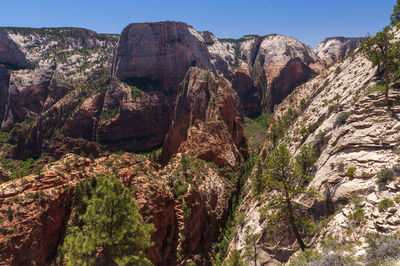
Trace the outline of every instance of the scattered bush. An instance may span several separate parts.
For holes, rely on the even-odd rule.
[[[141,98],[143,95],[143,91],[142,91],[138,88],[136,86],[132,86],[131,89],[131,95],[132,99]]]
[[[101,120],[104,121],[108,121],[115,117],[118,113],[118,108],[113,108],[115,109],[103,109],[101,116]]]
[[[380,212],[384,211],[391,207],[394,207],[395,206],[394,202],[390,199],[384,199],[379,202],[378,208]]]
[[[340,74],[342,70],[340,66],[338,66],[335,70],[334,74],[336,75],[336,76]]]
[[[10,223],[13,219],[13,211],[9,205],[7,210],[6,211],[6,215],[9,222],[10,220]]]
[[[348,118],[351,114],[350,112],[341,112],[336,119],[335,124],[335,126],[340,126],[345,124]]]
[[[5,142],[7,142],[8,138],[9,138],[10,134],[9,132],[0,132],[0,143]]]
[[[377,233],[375,234],[371,234],[367,235],[367,239],[368,247],[366,250],[367,254],[365,261],[366,264],[376,266],[385,264],[388,260],[399,258],[400,256],[400,240],[398,235],[382,235]]]
[[[337,170],[341,173],[345,172],[344,171],[345,164],[342,162],[340,162],[337,166]]]
[[[381,82],[376,83],[374,86],[373,86],[367,89],[366,95],[368,95],[372,93],[377,92],[384,93],[385,91],[385,85]]]
[[[380,190],[384,190],[386,188],[386,184],[389,182],[394,180],[394,174],[392,170],[388,168],[383,168],[377,175],[377,181],[376,181]]]
[[[300,266],[311,265],[311,264],[321,260],[323,257],[323,255],[319,252],[316,250],[311,249],[307,249],[303,252],[302,252],[297,256],[290,262],[289,266]]]
[[[347,169],[346,175],[351,178],[354,178],[355,176],[356,167],[351,167]]]
[[[362,225],[365,221],[365,211],[361,208],[357,208],[353,211],[355,212],[350,213],[348,217],[349,222],[354,226],[358,226]]]

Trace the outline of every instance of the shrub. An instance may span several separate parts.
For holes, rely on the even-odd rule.
[[[365,221],[365,211],[361,208],[356,208],[353,212],[349,214],[348,219],[351,224],[355,226],[359,226],[363,224]]]
[[[378,208],[380,212],[384,211],[391,207],[394,207],[395,206],[394,202],[390,199],[384,199],[379,202]]]
[[[351,178],[354,178],[356,169],[356,167],[351,167],[347,169],[346,175]]]
[[[385,92],[385,87],[383,83],[381,82],[376,83],[374,86],[373,86],[367,89],[366,95],[368,95],[375,92],[381,92],[381,93]]]
[[[307,103],[306,98],[305,100],[304,98],[300,100],[300,108],[301,110],[305,110]]]
[[[394,174],[392,170],[387,168],[383,168],[377,175],[377,181],[376,181],[380,190],[384,190],[386,188],[386,184],[389,182],[394,180]]]
[[[337,166],[337,170],[341,173],[345,172],[344,171],[345,164],[342,162],[340,162]]]
[[[340,66],[338,66],[335,70],[335,72],[334,72],[336,76],[340,74],[342,70]]]
[[[291,261],[289,265],[290,266],[311,265],[309,264],[314,263],[321,260],[323,257],[323,255],[319,252],[316,250],[311,249],[307,249],[303,252],[302,252]]]
[[[329,85],[329,81],[330,80],[326,79],[323,84],[323,86],[324,88],[328,86]]]
[[[348,118],[351,114],[350,112],[341,112],[336,119],[335,124],[335,126],[340,126],[345,124]]]
[[[7,211],[6,209],[6,213],[7,219],[11,222],[13,219],[13,211],[9,205]]]
[[[9,132],[0,132],[0,143],[3,142],[7,142],[9,138],[10,134]]]
[[[131,89],[131,95],[132,99],[141,98],[143,96],[143,92],[138,88],[136,86],[132,86]]]
[[[375,266],[384,264],[386,261],[400,257],[400,240],[398,235],[382,235],[377,233],[375,234],[371,234],[367,235],[367,239],[368,247],[366,250],[367,251],[367,255],[365,260],[366,264]]]
[[[115,109],[103,109],[101,116],[101,120],[104,121],[108,121],[115,117],[118,113],[118,108],[113,108]]]

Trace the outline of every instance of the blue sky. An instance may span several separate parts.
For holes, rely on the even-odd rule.
[[[1,4],[0,26],[43,27],[59,27],[64,26],[88,28],[101,33],[120,33],[125,26],[134,22],[149,22],[169,20],[186,22],[199,31],[209,30],[221,38],[238,38],[247,34],[255,34],[264,35],[274,33],[278,33],[294,37],[307,44],[316,47],[318,43],[327,37],[336,36],[364,36],[368,33],[374,34],[389,23],[389,18],[396,0],[245,0],[153,0],[140,1],[136,0],[115,0],[111,1],[93,0],[3,0]]]

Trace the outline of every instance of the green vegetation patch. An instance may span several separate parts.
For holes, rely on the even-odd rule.
[[[111,109],[103,109],[101,116],[101,121],[108,121],[117,116],[117,115],[119,111],[119,109],[118,108],[115,108]]]
[[[257,153],[259,148],[262,147],[264,141],[266,137],[268,129],[273,117],[273,113],[266,112],[262,114],[256,118],[252,119],[247,117],[245,118],[244,131],[246,138],[248,142],[248,146],[251,153]]]

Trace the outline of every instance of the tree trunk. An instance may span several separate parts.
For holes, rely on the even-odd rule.
[[[388,40],[385,44],[384,59],[384,63],[383,61],[384,66],[384,70],[385,88],[385,99],[386,103],[388,106],[389,107],[388,93],[389,91],[389,70],[390,72],[388,61]]]
[[[289,197],[286,197],[286,203],[289,213],[289,222],[292,230],[299,244],[302,251],[305,251],[306,247],[301,237],[297,227],[295,223],[295,220],[293,214],[293,210],[291,202]]]
[[[254,262],[255,266],[257,266],[257,252],[256,247],[257,247],[255,242],[254,247]]]

